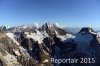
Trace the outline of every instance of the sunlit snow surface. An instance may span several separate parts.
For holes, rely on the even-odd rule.
[[[12,33],[7,33],[6,35],[10,38],[18,45],[20,44],[14,39],[15,35]]]
[[[29,34],[31,35],[27,34],[27,38],[31,38],[36,41],[38,41],[39,44],[43,43],[43,39],[46,37],[48,37],[48,34],[45,32],[41,32],[37,30],[36,32],[38,33],[33,33]]]

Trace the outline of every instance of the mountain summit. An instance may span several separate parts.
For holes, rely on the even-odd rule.
[[[91,33],[96,34],[96,33],[92,28],[88,27],[83,27],[80,31],[79,33]]]

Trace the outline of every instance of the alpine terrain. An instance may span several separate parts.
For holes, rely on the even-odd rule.
[[[0,66],[100,66],[100,35],[91,28],[89,27],[84,27],[79,30],[78,33],[74,34],[69,29],[67,32],[67,29],[65,30],[57,25],[58,24],[46,23],[42,25],[36,25],[34,24],[30,25],[26,25],[11,27],[7,28],[6,26],[1,26],[0,29]],[[52,57],[54,59],[78,59],[77,63],[69,63],[71,62],[63,63],[59,63],[53,62],[51,61]],[[83,62],[82,60],[83,58]]]

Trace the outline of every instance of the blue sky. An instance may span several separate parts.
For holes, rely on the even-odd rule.
[[[58,22],[59,24],[73,27],[81,26],[81,27],[85,26],[96,27],[100,27],[100,0],[0,0],[0,25],[11,25],[15,26],[15,25],[32,24],[34,22],[42,23],[47,22]]]

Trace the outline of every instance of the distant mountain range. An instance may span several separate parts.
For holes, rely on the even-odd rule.
[[[99,53],[100,47],[100,35],[95,31],[92,28],[88,27],[76,28],[66,27],[62,27],[56,23],[46,23],[44,24],[39,26],[38,24],[26,25],[12,27],[6,28],[6,26],[2,26],[0,29],[0,66],[100,66],[100,51]],[[51,62],[51,58],[57,59],[61,59],[76,58],[76,59],[83,58],[90,58],[91,62],[83,63],[79,63],[81,62],[79,59],[78,63],[73,64],[69,63],[61,63],[59,64]]]

